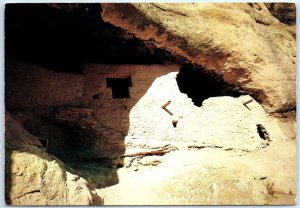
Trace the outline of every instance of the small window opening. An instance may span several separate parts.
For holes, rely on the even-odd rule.
[[[92,97],[93,101],[95,99],[100,99],[99,94],[93,94]]]
[[[112,91],[112,97],[118,99],[126,98],[130,98],[129,86],[130,88],[132,85],[131,81],[131,77],[127,77],[129,78],[106,78],[107,86],[107,87],[111,87]]]

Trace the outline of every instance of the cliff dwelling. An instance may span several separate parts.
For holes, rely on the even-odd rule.
[[[283,202],[290,205],[295,197],[295,98],[293,85],[295,81],[293,64],[287,69],[288,73],[267,64],[272,62],[269,54],[274,53],[282,58],[282,66],[295,61],[294,51],[295,37],[285,29],[279,30],[282,25],[271,13],[277,6],[260,4],[243,4],[239,7],[230,4],[211,9],[218,11],[232,9],[254,28],[264,47],[268,48],[269,40],[264,40],[267,27],[274,27],[274,33],[282,33],[285,38],[282,51],[277,51],[276,42],[266,54],[258,47],[248,48],[251,44],[244,44],[237,32],[224,44],[225,37],[216,37],[221,34],[231,34],[222,23],[218,22],[225,31],[215,32],[214,23],[206,11],[211,7],[207,4],[186,4],[178,5],[149,3],[145,4],[7,4],[5,11],[5,102],[6,118],[5,122],[6,174],[5,198],[7,204],[16,205],[226,205],[231,204],[256,205]],[[207,35],[199,28],[185,31],[184,26],[204,21]],[[228,20],[235,28],[235,17],[229,14]],[[283,86],[273,74],[287,82]],[[282,157],[276,166],[271,162]],[[17,184],[29,184],[33,185],[27,188]],[[237,41],[246,49],[244,53]],[[193,13],[194,5],[199,15]],[[173,22],[174,14],[178,21]],[[293,23],[289,16],[289,24]]]

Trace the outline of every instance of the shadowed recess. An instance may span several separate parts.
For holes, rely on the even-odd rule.
[[[199,107],[202,105],[202,102],[210,97],[223,96],[230,96],[237,97],[242,93],[239,93],[237,89],[225,83],[221,76],[211,73],[206,72],[203,67],[194,65],[189,63],[182,65],[176,79],[180,92],[187,94],[189,98],[191,98],[194,104]]]
[[[20,60],[38,65],[59,72],[82,73],[82,63],[128,64],[162,64],[164,60],[172,59],[168,53],[160,49],[155,48],[127,33],[123,30],[110,24],[104,22],[101,18],[100,14],[101,8],[101,4],[6,4],[5,17],[5,51],[6,55],[12,56]]]

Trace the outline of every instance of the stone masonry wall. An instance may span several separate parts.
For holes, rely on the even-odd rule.
[[[130,120],[129,115],[132,109],[146,93],[157,78],[163,76],[172,72],[176,73],[179,69],[179,65],[111,65],[89,64],[84,65],[84,74],[70,74],[54,72],[40,67],[15,60],[8,59],[6,62],[6,75],[5,79],[6,85],[5,89],[6,93],[6,109],[15,109],[14,117],[25,126],[36,136],[48,139],[49,143],[49,149],[54,152],[65,149],[69,146],[68,142],[75,140],[75,144],[87,139],[86,145],[80,144],[81,150],[93,151],[92,157],[108,157],[113,156],[112,152],[121,152],[117,155],[124,155],[124,140],[129,130],[130,125]],[[107,78],[118,78],[126,76],[131,78],[131,87],[129,87],[130,98],[115,99],[112,95],[112,88],[107,86]],[[72,135],[66,128],[66,132],[61,124],[66,127],[70,125],[74,129],[87,129],[88,139],[83,135]],[[57,117],[59,111],[64,112],[73,112],[71,117],[67,116],[63,113]],[[90,114],[85,114],[86,109]],[[76,117],[77,114],[81,116]]]
[[[5,65],[5,100],[6,108],[35,108],[41,106],[51,106],[74,105],[78,105],[80,104],[83,92],[83,76],[76,74],[59,73],[48,70],[38,66],[7,58]]]
[[[99,123],[109,128],[112,128],[123,133],[127,134],[129,126],[129,115],[130,111],[133,107],[146,92],[150,87],[156,78],[167,74],[171,72],[175,72],[179,70],[179,65],[109,65],[89,64],[84,66],[85,83],[84,96],[85,104],[90,106],[93,110],[95,116]],[[112,89],[106,85],[106,78],[119,76],[128,75],[131,77],[132,87],[129,87],[130,94],[130,98],[118,99],[112,98]],[[99,99],[91,99],[94,94],[99,94]]]

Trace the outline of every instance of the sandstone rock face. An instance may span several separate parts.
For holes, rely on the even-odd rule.
[[[286,28],[296,39],[296,7],[294,3],[265,3],[266,6],[272,14],[275,17],[281,22],[286,24]]]
[[[6,183],[5,187],[6,197],[6,203],[13,205],[86,205],[100,203],[101,199],[89,188],[86,180],[70,173],[66,171],[64,164],[59,160],[40,149],[41,145],[38,139],[37,139],[31,135],[8,114],[6,114],[6,130],[5,134],[6,142],[6,158],[5,169]]]
[[[225,83],[233,84],[252,95],[258,101],[263,104],[266,110],[270,112],[283,111],[295,108],[295,66],[296,54],[295,39],[287,30],[283,24],[273,17],[264,4],[245,4],[241,3],[231,4],[212,3],[208,4],[197,3],[185,4],[169,4],[144,3],[140,4],[102,4],[103,10],[101,14],[104,21],[122,28],[142,40],[153,43],[157,47],[170,52],[175,56],[179,56],[192,63],[201,65],[209,71],[223,76]]]
[[[290,25],[295,25],[296,23],[296,7],[294,3],[265,3],[266,6],[272,14],[274,16],[279,20],[284,23]]]

